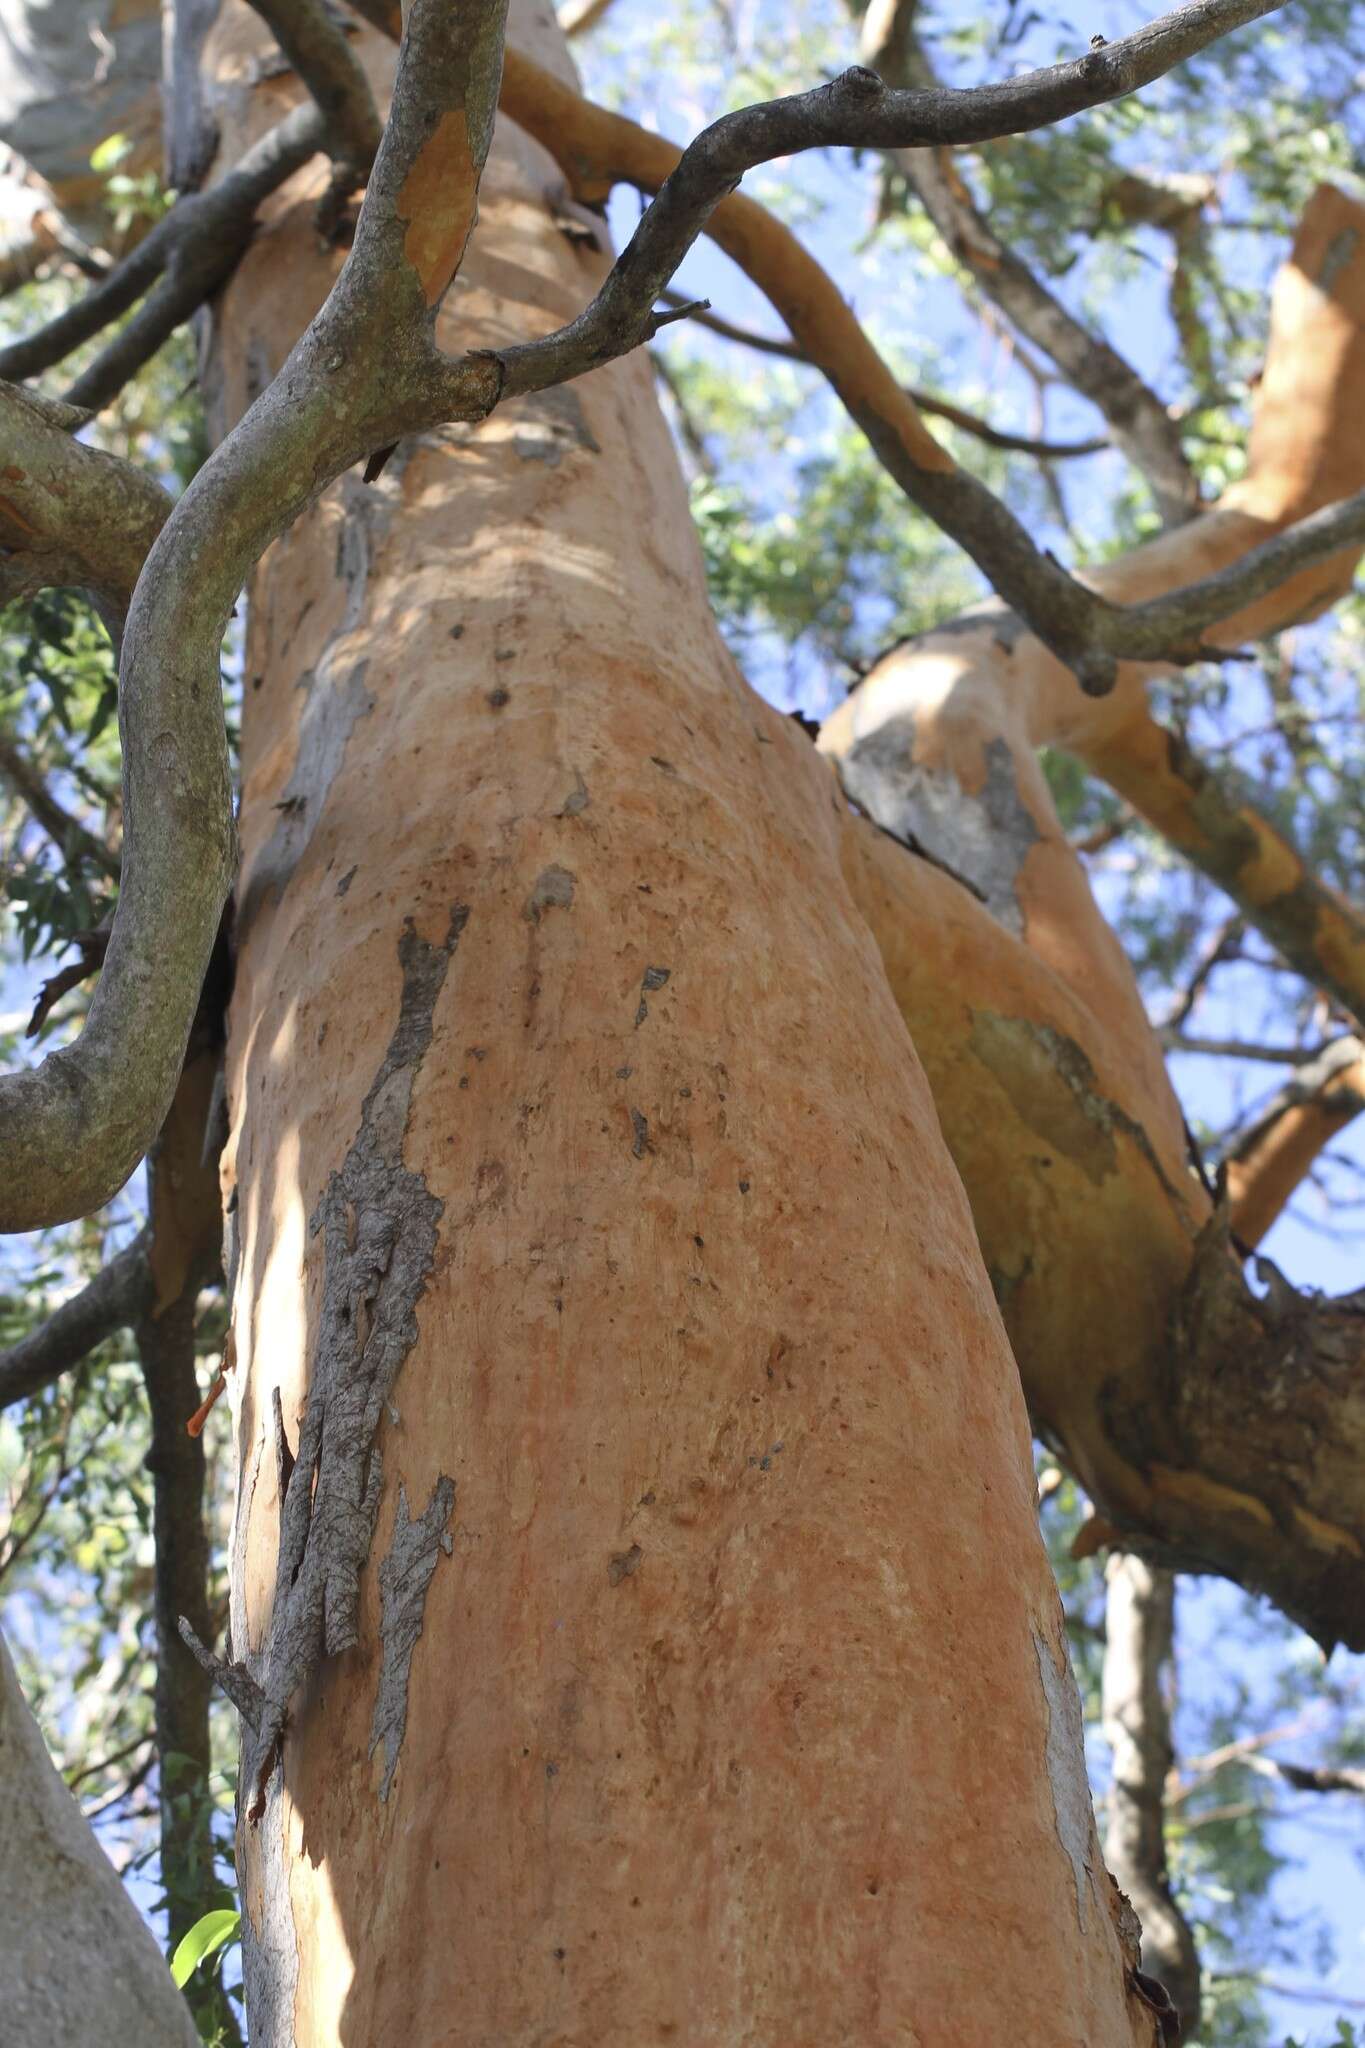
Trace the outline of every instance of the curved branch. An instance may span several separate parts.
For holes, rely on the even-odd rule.
[[[783,316],[799,349],[822,370],[888,472],[911,500],[962,546],[1041,640],[1096,695],[1114,687],[1119,658],[1185,662],[1210,656],[1201,630],[1241,603],[1236,587],[1213,582],[1182,605],[1169,600],[1148,612],[1114,604],[1038,550],[1015,515],[941,449],[823,269],[762,207],[730,192],[744,169],[775,154],[838,142],[869,143],[900,123],[903,135],[999,133],[1022,106],[1040,110],[1082,87],[1086,61],[987,89],[988,104],[969,113],[957,103],[975,101],[976,94],[890,92],[868,72],[853,70],[818,91],[727,116],[683,149],[591,104],[519,54],[507,53],[501,105],[558,158],[579,200],[598,203],[615,181],[658,195],[596,298],[574,322],[544,340],[499,353],[506,395],[540,389],[628,351],[653,331],[653,306],[696,235],[704,230],[740,264]],[[1293,546],[1317,560],[1333,552],[1355,512],[1347,507],[1336,526],[1299,536]],[[1194,30],[1180,15],[1179,47]],[[1096,53],[1103,59],[1138,39]],[[1215,33],[1206,16],[1198,32]],[[1142,36],[1157,39],[1161,23]]]
[[[344,160],[358,183],[364,183],[379,145],[382,126],[364,70],[349,45],[343,32],[333,24],[320,0],[250,0],[254,10],[266,21],[286,58],[308,90],[323,119],[333,154]]]
[[[37,1070],[0,1077],[0,1230],[28,1229],[90,1211],[120,1187],[164,1122],[236,859],[219,671],[221,636],[246,575],[268,545],[335,476],[384,441],[433,422],[429,380],[435,312],[459,262],[474,217],[478,182],[492,129],[506,0],[466,6],[452,27],[443,0],[414,0],[400,59],[393,107],[349,256],[328,300],[274,381],[192,482],[153,544],[129,609],[120,673],[120,723],[123,740],[124,880],[104,968],[80,1039],[50,1055]],[[483,418],[499,395],[500,375],[489,360],[471,357],[460,393],[443,384],[444,417]],[[295,131],[317,132],[311,107]]]
[[[165,491],[136,465],[74,440],[72,431],[90,416],[5,383],[0,383],[0,429],[6,453],[5,474],[0,480],[0,601],[8,602],[49,587],[88,587],[113,634],[117,635],[148,550],[170,514],[171,502]]]
[[[1335,1041],[1312,1060],[1299,1065],[1291,1081],[1235,1139],[1224,1156],[1232,1232],[1246,1245],[1258,1243],[1285,1207],[1320,1152],[1365,1109],[1365,1042],[1349,1035]]]
[[[145,1229],[77,1294],[57,1308],[40,1326],[0,1355],[0,1409],[40,1391],[65,1372],[74,1368],[95,1348],[120,1330],[131,1328],[149,1309],[156,1294],[149,1259],[149,1234]]]

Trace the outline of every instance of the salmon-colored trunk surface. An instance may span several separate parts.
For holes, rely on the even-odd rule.
[[[878,953],[839,868],[844,808],[828,764],[744,683],[715,632],[677,464],[641,356],[402,448],[376,486],[346,476],[265,560],[250,590],[228,1174],[243,1243],[235,1311],[240,1497],[232,1567],[235,1654],[259,1651],[273,1600],[280,1514],[270,1408],[277,1387],[292,1443],[324,1340],[325,1232],[309,1230],[330,1180],[383,1118],[408,1188],[437,1203],[433,1254],[380,1428],[382,1503],[360,1594],[360,1641],[299,1691],[262,1823],[242,1830],[252,2048],[510,2048],[915,2043],[924,2048],[1122,2048],[1156,2039],[1151,2010],[1131,1987],[1132,1939],[1096,1846],[1058,1602],[1037,1533],[1025,1410],[963,1194]],[[584,303],[607,259],[560,228],[553,164],[503,122],[443,334],[452,350],[545,332]],[[274,373],[336,270],[310,226],[321,169],[289,190],[228,293],[218,336],[226,420]],[[232,149],[278,114],[285,86],[250,82],[259,29],[243,10],[224,15],[211,50]],[[544,6],[513,7],[512,38],[563,73],[566,61]]]

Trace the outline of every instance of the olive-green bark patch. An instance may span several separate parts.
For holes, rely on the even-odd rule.
[[[1168,1193],[1180,1202],[1180,1191],[1170,1186],[1143,1127],[1099,1090],[1093,1064],[1072,1038],[1048,1025],[978,1009],[972,1012],[971,1050],[1003,1088],[1021,1121],[1051,1148],[1077,1165],[1096,1186],[1118,1168],[1118,1140],[1125,1137],[1138,1149]]]

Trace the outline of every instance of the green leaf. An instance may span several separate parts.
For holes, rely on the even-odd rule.
[[[237,1909],[215,1909],[201,1917],[182,1938],[171,1961],[171,1973],[176,1986],[183,1988],[189,1978],[204,1959],[237,1935],[242,1914]]]
[[[92,169],[98,174],[111,170],[130,153],[133,146],[130,136],[120,133],[116,133],[103,140],[92,152],[89,160]]]

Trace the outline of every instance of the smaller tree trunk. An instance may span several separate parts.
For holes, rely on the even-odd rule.
[[[1112,1751],[1113,1779],[1104,1844],[1107,1864],[1135,1907],[1142,1924],[1142,1967],[1165,1987],[1180,2016],[1183,2039],[1194,2040],[1200,2027],[1200,1967],[1192,1930],[1169,1890],[1164,1827],[1166,1780],[1174,1759],[1165,1686],[1174,1647],[1175,1575],[1130,1553],[1115,1553],[1107,1567],[1107,1637],[1103,1677],[1103,1726]]]
[[[204,1164],[204,1132],[218,1060],[212,1052],[201,1052],[189,1061],[158,1145],[150,1158],[151,1265],[157,1295],[134,1329],[151,1416],[151,1448],[146,1462],[154,1483],[156,1673],[155,1725],[160,1813],[160,1868],[172,1947],[208,1909],[231,1902],[215,1876],[211,1796],[210,1680],[181,1638],[177,1622],[183,1614],[203,1641],[213,1639],[208,1598],[209,1547],[204,1517],[205,1457],[202,1437],[188,1434],[185,1423],[199,1405],[195,1339],[197,1296],[219,1267],[221,1223],[216,1163]],[[239,2028],[216,1971],[192,1977],[186,1993],[197,2020],[222,2041],[237,2042]]]
[[[0,1891],[5,1903],[5,1934],[0,1946],[0,2009],[8,2048],[55,2048],[55,2044],[137,2043],[139,2048],[199,2048],[199,2035],[154,1940],[53,1764],[21,1691],[7,1647],[0,1637]]]

